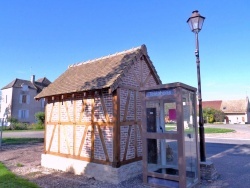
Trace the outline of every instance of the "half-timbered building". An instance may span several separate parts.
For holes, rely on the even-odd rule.
[[[148,55],[146,45],[142,46],[111,55],[81,63],[69,66],[67,70],[45,89],[34,98],[38,99],[45,98],[47,102],[46,106],[45,135],[44,152],[42,156],[41,164],[46,167],[53,168],[65,171],[72,171],[77,174],[83,174],[94,177],[97,179],[117,183],[141,173],[142,145],[141,115],[142,115],[139,91],[142,87],[146,87],[161,84],[161,81]]]

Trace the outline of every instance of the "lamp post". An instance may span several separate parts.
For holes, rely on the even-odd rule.
[[[200,143],[200,158],[202,162],[206,162],[205,142],[204,129],[204,125],[202,107],[202,102],[201,87],[200,68],[199,48],[198,34],[202,27],[205,17],[201,16],[197,10],[193,11],[191,16],[187,21],[191,29],[191,31],[195,33],[196,44],[196,48],[195,52],[197,69],[198,88],[198,93],[199,111],[199,125]]]

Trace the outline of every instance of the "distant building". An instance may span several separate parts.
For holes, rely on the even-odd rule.
[[[44,111],[45,101],[43,100],[37,101],[33,98],[51,83],[46,77],[42,78],[39,79],[35,81],[35,77],[36,76],[32,75],[31,80],[16,79],[11,82],[1,89],[2,92],[1,99],[0,118],[2,118],[6,119],[10,117],[16,118],[19,122],[34,123],[36,120],[34,116],[36,112]]]
[[[230,124],[245,124],[250,123],[250,112],[249,99],[247,96],[246,99],[234,100],[224,100],[208,101],[204,101],[202,102],[203,108],[212,108],[214,109],[223,111],[225,115],[225,123]]]

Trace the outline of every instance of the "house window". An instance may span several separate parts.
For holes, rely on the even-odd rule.
[[[30,100],[30,96],[25,94],[21,94],[19,99],[19,103],[22,104],[29,104]]]
[[[26,103],[26,100],[27,96],[26,95],[22,95],[22,103]]]
[[[21,119],[28,119],[29,117],[29,110],[19,110],[18,118],[19,117]]]
[[[28,91],[28,85],[23,84],[21,85],[22,87],[22,91]]]

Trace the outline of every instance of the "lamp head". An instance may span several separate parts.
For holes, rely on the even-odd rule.
[[[201,16],[198,11],[199,10],[194,10],[196,11],[193,11],[191,16],[187,21],[187,22],[189,25],[192,32],[197,33],[202,29],[203,23],[205,19],[205,17]]]

